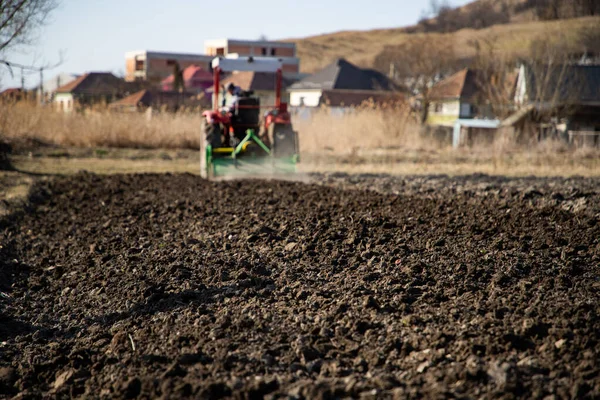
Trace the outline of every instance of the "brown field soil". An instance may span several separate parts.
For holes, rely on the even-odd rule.
[[[333,174],[312,175],[315,184],[269,181],[207,182],[191,174],[161,175],[149,174],[104,176],[82,173],[37,183],[30,195],[29,208],[0,220],[0,397],[173,398],[330,398],[334,397],[403,398],[489,398],[600,397],[600,321],[598,317],[600,290],[600,180],[589,178],[554,179],[485,177],[403,177]]]

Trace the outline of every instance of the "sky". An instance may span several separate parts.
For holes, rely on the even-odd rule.
[[[232,0],[222,1],[192,0],[60,0],[59,8],[52,14],[48,23],[39,33],[37,43],[29,49],[10,54],[6,58],[14,62],[39,65],[56,63],[62,57],[63,63],[54,70],[45,72],[46,79],[60,72],[81,73],[92,71],[108,71],[123,75],[125,66],[125,52],[135,50],[147,50],[198,53],[203,53],[203,40],[220,38],[257,39],[263,35],[270,40],[304,37],[343,30],[365,30],[377,28],[400,27],[416,23],[428,7],[429,0],[304,0],[300,1],[282,0]],[[0,87],[20,86],[21,78],[19,70],[12,79],[5,69],[0,69]],[[30,87],[39,84],[39,73],[25,75],[25,86]],[[451,4],[457,6],[466,4],[471,0],[453,0]]]

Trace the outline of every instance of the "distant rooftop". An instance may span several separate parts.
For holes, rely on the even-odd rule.
[[[162,51],[144,50],[133,50],[135,51],[130,51],[125,54],[126,58],[132,58],[138,56],[143,56],[147,58],[182,58],[190,60],[205,61],[210,61],[215,57],[210,55],[195,53],[183,53]]]
[[[297,82],[290,87],[291,90],[330,90],[334,89],[357,90],[371,90],[378,91],[393,90],[397,89],[396,85],[388,78],[383,74],[372,69],[366,69],[360,68],[343,59],[338,59],[321,70]]]
[[[223,38],[219,39],[206,40],[204,43],[205,46],[212,47],[222,47],[226,44],[231,45],[247,45],[264,46],[266,47],[275,45],[278,47],[296,48],[296,44],[292,42],[273,41],[267,40],[254,40],[234,39]]]

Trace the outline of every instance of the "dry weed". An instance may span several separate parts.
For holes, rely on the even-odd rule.
[[[151,115],[139,113],[112,113],[102,108],[70,113],[57,112],[48,107],[41,107],[25,102],[0,105],[0,133],[8,139],[33,138],[60,146],[93,147],[99,146],[137,148],[199,148],[201,114],[197,113],[155,113]]]

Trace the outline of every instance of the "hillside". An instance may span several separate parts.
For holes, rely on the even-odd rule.
[[[424,35],[432,41],[441,41],[453,44],[456,58],[461,59],[472,57],[475,52],[468,45],[468,41],[496,37],[498,48],[509,55],[525,55],[534,40],[563,38],[571,51],[584,51],[581,38],[585,34],[600,27],[600,17],[589,17],[550,21],[528,21],[527,10],[520,13],[513,14],[511,19],[524,21],[496,25],[483,29],[463,29],[450,33],[408,33],[415,27],[387,29],[380,29],[368,31],[347,31],[321,35],[300,39],[290,39],[297,43],[298,55],[301,59],[301,71],[307,73],[311,73],[325,66],[337,58],[342,57],[363,67],[374,67],[374,60],[386,47],[400,45],[413,35]]]

